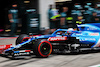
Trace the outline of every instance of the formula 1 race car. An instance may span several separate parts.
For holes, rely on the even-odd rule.
[[[65,47],[66,50],[67,48],[67,44],[71,42],[71,43],[77,40],[72,40],[76,38],[75,37],[71,37],[71,38],[67,36],[70,36],[65,34],[62,35],[60,34],[61,32],[64,33],[68,30],[59,29],[57,30],[53,33],[54,34],[48,35],[35,36],[29,37],[28,35],[24,34],[20,35],[17,39],[16,42],[16,46],[15,47],[11,47],[11,43],[10,45],[0,45],[0,54],[2,54],[8,56],[12,56],[12,58],[16,58],[20,56],[27,56],[36,55],[38,57],[47,57],[53,52],[57,49],[59,49],[59,52],[63,50],[64,48],[63,47]]]
[[[47,57],[52,53],[64,53],[75,52],[79,52],[85,50],[96,50],[100,49],[100,23],[94,23],[90,24],[86,24],[78,25],[78,27],[79,31],[75,31],[71,29],[59,29],[55,31],[55,32],[50,35],[45,35],[30,37],[28,35],[24,34],[20,35],[17,39],[16,42],[16,46],[14,47],[10,47],[10,45],[1,45],[0,48],[1,48],[0,50],[0,54],[9,55],[13,56],[11,57],[16,57],[26,55],[24,56],[28,55],[32,55],[34,54],[39,57]]]

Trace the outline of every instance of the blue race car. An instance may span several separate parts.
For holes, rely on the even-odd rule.
[[[74,43],[75,40],[76,42],[75,37],[69,37],[69,35],[67,35],[67,30],[65,29],[59,29],[57,30],[52,34],[50,35],[45,35],[35,36],[29,37],[28,35],[24,34],[20,35],[16,40],[16,45],[15,47],[11,47],[11,43],[10,45],[0,45],[0,54],[2,54],[7,56],[11,55],[9,56],[12,56],[12,58],[16,58],[20,56],[27,56],[36,55],[38,57],[48,57],[51,53],[57,51],[57,53],[59,49],[59,52],[63,51],[63,49],[67,49],[67,47],[68,49],[67,44],[71,42],[72,43]]]
[[[16,42],[16,46],[14,47],[10,47],[10,45],[1,45],[0,47],[3,47],[1,48],[0,49],[0,54],[11,55],[12,57],[16,57],[26,55],[34,55],[34,54],[39,57],[47,57],[52,53],[64,53],[73,52],[77,52],[85,50],[96,50],[100,49],[99,46],[100,48],[100,23],[93,23],[91,24],[86,24],[78,25],[78,27],[79,31],[76,31],[68,29],[59,29],[55,31],[55,32],[50,35],[46,35],[36,36],[29,37],[28,35],[24,34],[20,35],[17,39]]]

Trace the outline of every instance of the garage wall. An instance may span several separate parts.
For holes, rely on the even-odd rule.
[[[54,4],[55,4],[55,0],[39,0],[39,12],[41,19],[40,20],[41,24],[40,22],[40,28],[47,27],[49,27],[48,14],[49,5]]]

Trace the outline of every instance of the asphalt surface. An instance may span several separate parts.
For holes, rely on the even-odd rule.
[[[0,67],[89,67],[95,65],[100,64],[100,52],[93,52],[91,53],[85,53],[74,55],[68,54],[64,55],[60,55],[54,54],[51,55],[47,58],[37,58],[36,56],[28,57],[27,57],[23,59],[11,60],[11,59],[6,57],[0,56]],[[0,45],[11,44],[13,44],[14,47],[16,38],[12,38],[14,39],[4,39],[0,40]]]

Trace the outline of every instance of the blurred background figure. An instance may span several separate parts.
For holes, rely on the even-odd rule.
[[[83,16],[79,16],[77,17],[78,19],[76,22],[76,24],[83,24],[84,23]]]
[[[50,5],[48,13],[49,14],[48,17],[49,15],[49,20],[51,32],[52,34],[58,27],[59,29],[59,19],[58,21],[57,17],[60,17],[58,10],[55,8],[55,5]]]
[[[93,18],[96,20],[94,21],[98,23],[99,22],[100,24],[100,3],[96,12],[97,14],[97,16]]]
[[[79,3],[75,3],[73,9],[71,13],[71,15],[73,18],[73,26],[76,30],[77,26],[77,25],[75,24],[80,23],[81,23],[81,20],[83,20],[83,16],[82,18],[83,14],[81,10],[83,10],[83,8],[81,4]],[[80,17],[80,18],[79,19],[79,17]],[[76,22],[77,22],[77,23],[76,23]]]
[[[17,30],[18,17],[18,13],[17,4],[13,4],[11,9],[9,11],[8,17],[11,24],[11,30],[10,35],[13,36]]]
[[[99,17],[98,17],[96,12],[93,12],[91,19],[92,22],[96,22],[95,23],[100,21]]]
[[[82,7],[80,3],[76,3],[75,2],[74,7],[72,11],[72,15],[74,15],[81,16],[82,14],[81,9],[82,11]]]
[[[96,11],[94,12],[96,12],[98,17],[100,17],[100,3],[97,3]]]
[[[66,24],[66,20],[68,9],[68,7],[64,7],[61,9],[63,9],[61,13],[60,26],[60,28],[68,28],[64,26],[68,24]]]
[[[89,7],[91,6],[86,4],[84,7],[85,8],[85,12],[83,13],[84,15],[85,21],[86,23],[91,22],[92,10],[91,9],[93,8]],[[87,19],[87,17],[88,17],[88,18]]]
[[[91,20],[94,20],[93,19],[93,14],[96,14],[94,12],[98,11],[97,10],[97,5],[95,4],[94,6],[93,3],[87,2],[89,3],[86,3],[85,7],[84,5],[85,10],[84,14],[85,22],[88,23],[95,22]],[[92,18],[92,19],[91,19],[91,18]]]

